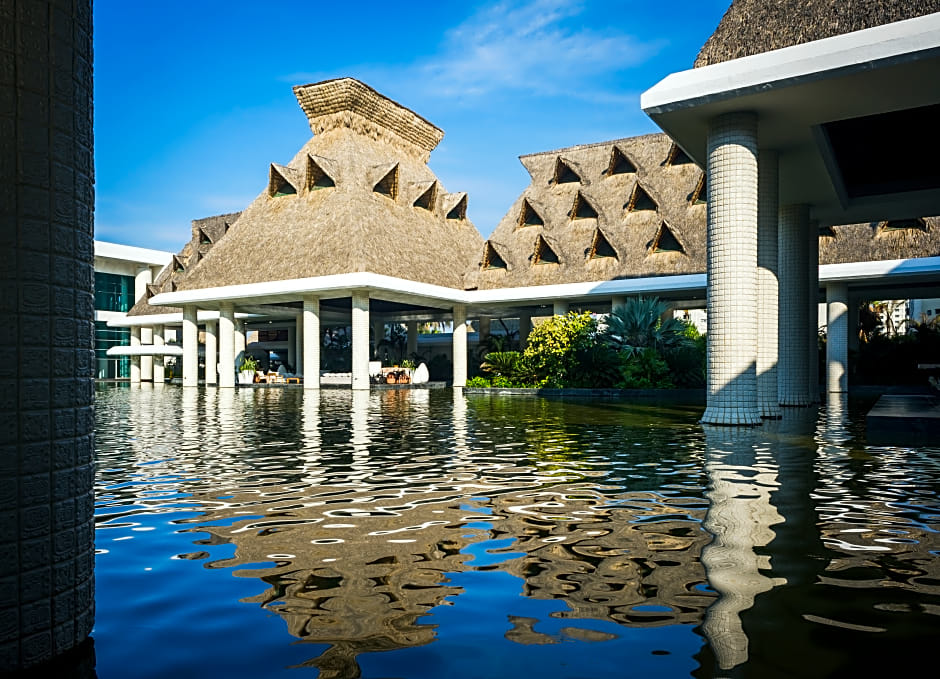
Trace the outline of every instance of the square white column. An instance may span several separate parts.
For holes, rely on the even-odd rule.
[[[231,388],[235,386],[235,375],[239,366],[236,365],[234,308],[229,304],[222,304],[220,308],[220,315],[218,325],[218,340],[219,352],[218,383],[220,387]]]
[[[242,356],[246,350],[246,336],[245,321],[236,319],[235,322],[235,333],[234,331],[235,345],[236,359]]]
[[[165,382],[165,357],[161,355],[155,355],[153,358],[153,382],[156,384],[161,384]],[[153,327],[152,331],[153,335],[153,347],[161,347],[165,346],[164,335],[164,326],[158,325]]]
[[[218,383],[217,354],[217,321],[207,321],[205,324],[205,385],[214,385]]]
[[[786,205],[780,209],[778,229],[779,330],[778,395],[780,405],[800,407],[809,405],[809,358],[808,323],[810,315],[806,308],[809,298],[808,284],[809,232],[809,207],[804,204]]]
[[[319,298],[311,295],[303,299],[302,331],[303,335],[303,361],[304,389],[320,389],[320,353],[321,343]]]
[[[778,359],[778,301],[779,297],[778,274],[778,222],[779,202],[778,155],[776,151],[760,149],[758,161],[758,251],[757,255],[758,295],[758,338],[756,367],[758,391],[758,409],[763,418],[781,418],[778,394],[777,373]]]
[[[141,356],[131,356],[130,361],[130,382],[133,384],[139,384],[141,381]],[[141,335],[139,326],[130,327],[130,346],[136,348],[141,346]]]
[[[355,291],[352,296],[351,310],[352,314],[352,390],[366,390],[370,389],[369,376],[369,330],[370,326],[369,317],[369,297],[367,291]]]
[[[141,381],[153,381],[153,356],[141,356],[140,365],[140,377]],[[146,326],[140,326],[140,343],[145,346],[153,344],[153,328]]]
[[[467,378],[467,340],[466,307],[462,304],[458,304],[453,307],[453,387],[465,387]]]
[[[182,338],[183,342],[183,360],[182,383],[184,387],[193,387],[198,386],[198,341],[197,308],[191,305],[183,306]]]

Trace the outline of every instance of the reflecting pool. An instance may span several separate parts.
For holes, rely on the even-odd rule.
[[[702,427],[700,407],[456,394],[450,390],[361,392],[293,389],[222,390],[99,384],[97,395],[97,622],[94,633],[98,677],[438,677],[864,676],[882,668],[897,672],[933,661],[940,620],[940,448],[871,447],[864,442],[863,409],[788,409],[784,418],[754,429]]]

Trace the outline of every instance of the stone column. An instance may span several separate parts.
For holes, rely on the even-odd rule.
[[[417,353],[418,325],[417,321],[407,321],[407,353],[409,359]]]
[[[808,285],[808,257],[809,213],[807,205],[798,204],[781,207],[778,228],[779,331],[778,393],[780,406],[807,406],[809,391],[808,323],[809,315],[805,307],[809,298]]]
[[[0,2],[0,333],[0,473],[0,549],[3,573],[0,590],[0,675],[37,666],[74,648],[88,637],[94,620],[93,540],[94,424],[93,170],[91,9],[89,0],[52,0],[42,3]]]
[[[808,278],[807,289],[808,296],[807,303],[808,308],[807,363],[808,368],[807,383],[807,392],[808,404],[813,404],[819,401],[819,350],[818,343],[819,309],[818,242],[819,225],[817,221],[810,221],[808,237],[809,235],[807,266],[807,274]]]
[[[197,310],[195,306],[189,305],[183,307],[182,336],[183,351],[182,382],[184,387],[193,387],[198,386],[198,337]]]
[[[531,328],[531,313],[521,313],[518,320],[519,328],[519,350],[524,351]]]
[[[368,390],[370,385],[368,365],[369,361],[369,297],[367,291],[355,291],[352,296],[352,390]]]
[[[306,296],[303,300],[302,330],[303,334],[303,364],[304,389],[320,389],[320,353],[321,343],[319,298],[312,296]]]
[[[827,341],[826,346],[827,362],[827,393],[840,393],[847,392],[847,386],[848,336],[849,332],[848,319],[848,289],[846,283],[829,283],[826,288],[827,306]]]
[[[161,384],[165,382],[165,357],[162,355],[155,355],[153,358],[153,382],[156,384]],[[153,347],[161,347],[165,346],[164,335],[164,328],[161,324],[153,327]]]
[[[217,352],[217,321],[207,321],[205,324],[205,385],[214,385],[218,383]]]
[[[458,304],[453,307],[453,332],[452,336],[453,346],[453,387],[465,387],[467,377],[467,340],[466,307],[462,304]]]
[[[569,303],[565,300],[558,300],[553,303],[553,315],[558,316],[563,316],[567,314],[569,309]]]
[[[728,425],[753,425],[761,423],[757,400],[756,364],[757,344],[757,226],[758,216],[757,119],[756,114],[739,112],[721,115],[710,122],[708,136],[707,272],[708,338],[707,359],[708,368],[707,406],[701,422]]]
[[[235,375],[238,367],[236,364],[234,308],[229,304],[222,304],[220,308],[220,314],[218,328],[219,365],[218,379],[219,386],[225,388],[231,388],[235,386]]]
[[[778,153],[774,151],[760,149],[758,161],[758,250],[757,254],[758,296],[757,314],[758,336],[756,371],[758,390],[758,407],[763,418],[781,418],[778,394],[777,374],[778,356],[778,301],[779,295],[777,274],[778,264]]]
[[[130,382],[133,384],[139,384],[141,381],[141,356],[132,354],[130,362]],[[140,326],[134,326],[130,328],[130,347],[135,348],[139,348],[141,344],[140,330]]]

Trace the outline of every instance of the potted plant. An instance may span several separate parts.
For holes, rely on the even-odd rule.
[[[258,361],[253,357],[246,354],[243,359],[239,369],[239,384],[253,384],[255,373],[258,367]]]

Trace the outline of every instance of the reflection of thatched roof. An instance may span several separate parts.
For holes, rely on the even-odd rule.
[[[521,158],[533,180],[495,229],[487,246],[479,246],[467,282],[470,287],[488,288],[608,280],[618,278],[703,272],[705,268],[705,207],[694,200],[703,173],[692,163],[667,162],[672,154],[672,141],[661,133],[529,155]]]
[[[820,230],[819,245],[819,264],[830,264],[863,261],[874,261],[936,256],[940,256],[940,217],[929,217],[924,219],[901,220],[835,226]]]
[[[482,245],[481,236],[459,208],[461,199],[446,193],[425,162],[428,154],[443,134],[421,118],[352,79],[343,79],[294,89],[316,134],[285,167],[273,165],[266,190],[245,210],[230,234],[179,281],[179,290],[293,279],[354,272],[369,272],[463,289],[463,273]],[[289,193],[277,177],[300,184],[296,193]],[[327,104],[318,105],[319,97],[327,98]]]
[[[940,11],[940,0],[845,0],[838,2],[831,0],[734,0],[715,31],[702,48],[695,61],[695,68],[873,27]]]
[[[178,313],[179,308],[150,305],[147,300],[157,294],[175,291],[188,270],[195,266],[226,233],[239,217],[241,213],[230,213],[192,221],[192,229],[191,238],[174,257],[147,289],[145,293],[128,312],[128,316],[151,315],[155,314]]]

